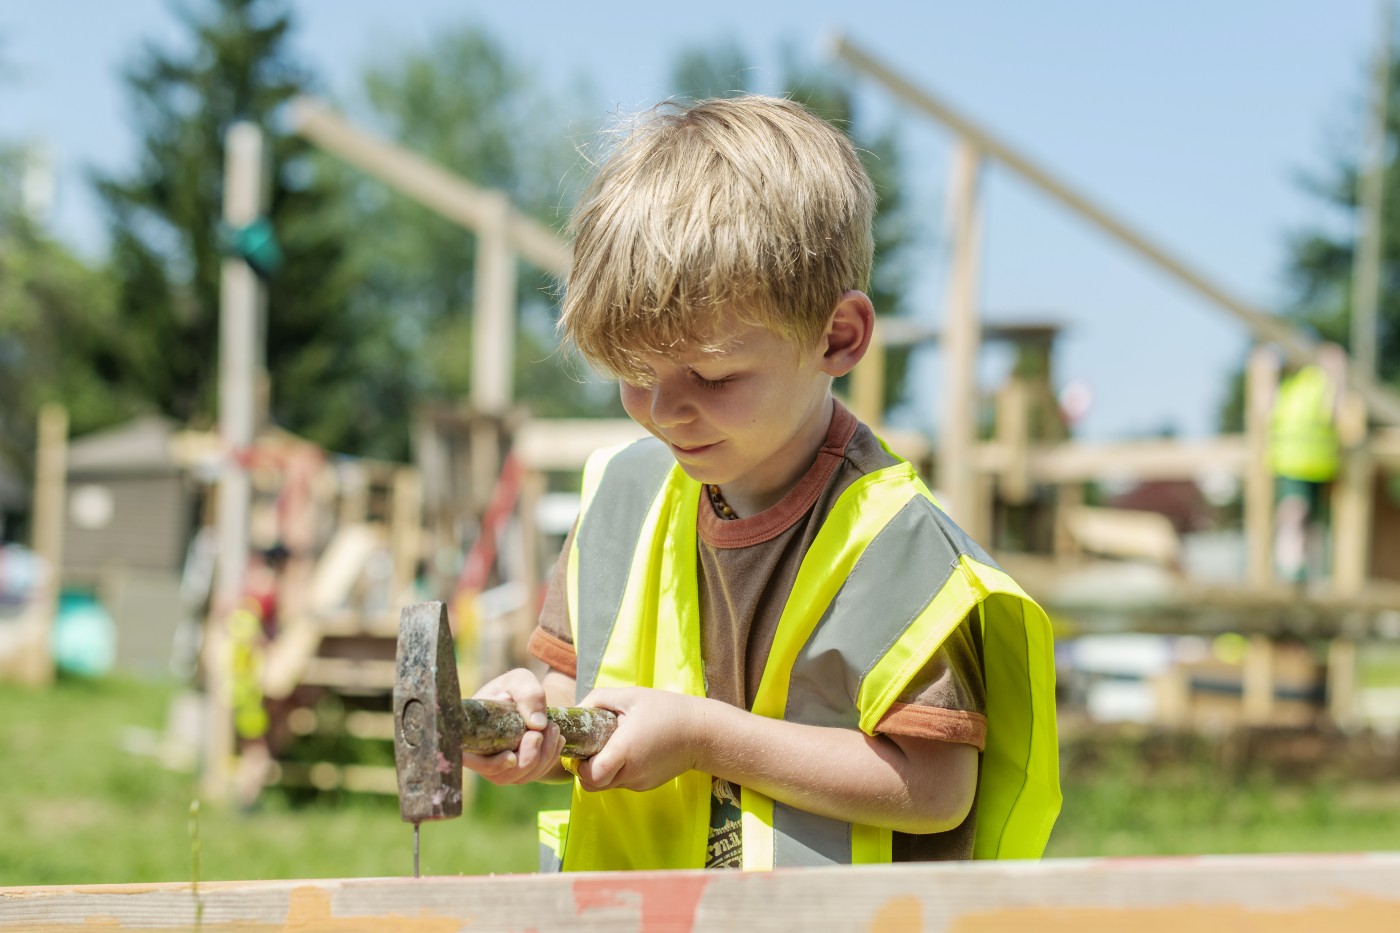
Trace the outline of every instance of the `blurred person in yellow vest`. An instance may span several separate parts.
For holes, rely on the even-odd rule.
[[[1289,582],[1303,584],[1310,575],[1310,565],[1320,561],[1309,553],[1320,551],[1326,513],[1325,492],[1337,475],[1341,459],[1336,422],[1345,379],[1346,355],[1337,344],[1327,343],[1319,347],[1317,363],[1304,364],[1281,381],[1272,406],[1269,441],[1269,465],[1276,478],[1274,560],[1276,575]]]

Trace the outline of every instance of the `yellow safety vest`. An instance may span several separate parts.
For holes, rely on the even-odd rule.
[[[879,721],[950,633],[976,609],[982,621],[989,729],[979,777],[975,858],[1040,857],[1060,807],[1051,632],[1045,613],[939,509],[910,464],[902,462],[861,477],[841,495],[804,557],[782,616],[752,710],[756,714],[814,725],[858,728],[872,736]],[[595,687],[644,686],[704,696],[695,536],[701,485],[683,474],[664,445],[648,440],[593,455],[585,469],[581,516],[568,561],[567,594],[577,655],[579,698]],[[586,792],[576,780],[566,826],[557,811],[542,817],[542,861],[570,870],[693,868],[704,865],[709,831],[711,776],[690,771],[653,790]],[[885,828],[840,822],[799,810],[743,787],[741,793],[744,868],[890,862],[892,832]]]
[[[1280,385],[1271,415],[1270,428],[1270,466],[1275,475],[1312,482],[1328,482],[1335,478],[1339,464],[1338,441],[1334,424],[1335,388],[1327,374],[1318,365],[1307,365]]]

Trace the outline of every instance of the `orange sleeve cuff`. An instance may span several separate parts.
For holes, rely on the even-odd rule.
[[[537,626],[532,633],[526,648],[532,656],[546,664],[552,669],[571,677],[577,677],[577,656],[573,645]]]
[[[973,745],[980,751],[984,750],[987,727],[987,721],[984,715],[974,712],[915,705],[895,702],[876,725],[876,732],[919,738],[933,739],[948,742]]]

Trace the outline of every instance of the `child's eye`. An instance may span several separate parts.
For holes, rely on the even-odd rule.
[[[691,375],[696,384],[700,387],[706,389],[720,389],[732,380],[733,376],[728,376],[718,379],[709,379],[692,370]]]

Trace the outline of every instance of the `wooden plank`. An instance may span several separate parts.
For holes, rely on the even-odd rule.
[[[1364,438],[1367,418],[1364,402],[1354,393],[1344,391],[1337,415],[1337,430],[1342,449],[1340,474],[1332,487],[1332,586],[1340,594],[1351,594],[1360,590],[1370,573],[1370,547],[1372,528],[1374,469],[1372,457],[1364,446],[1355,446],[1354,442]]]
[[[234,749],[232,717],[227,698],[226,673],[220,668],[226,656],[224,622],[241,597],[250,542],[249,518],[252,491],[249,473],[241,458],[251,449],[263,413],[256,386],[265,377],[262,343],[265,292],[251,266],[240,257],[227,257],[222,261],[220,275],[218,382],[218,430],[226,452],[218,487],[216,584],[205,641],[207,705],[202,790],[207,799],[217,801],[227,797],[229,778],[227,764]],[[262,131],[252,122],[236,121],[226,135],[226,158],[222,221],[234,230],[250,223],[263,212],[269,190],[263,165],[267,157]]]
[[[1245,438],[1247,457],[1244,466],[1243,512],[1246,555],[1246,580],[1253,586],[1267,586],[1273,579],[1274,477],[1268,461],[1269,425],[1272,402],[1276,392],[1278,372],[1274,355],[1268,347],[1258,346],[1252,350],[1247,362],[1245,408]]]
[[[1169,568],[1178,567],[1181,557],[1181,541],[1168,517],[1154,512],[1079,505],[1061,508],[1060,519],[1080,551],[1112,557],[1144,559]]]
[[[300,684],[341,688],[349,690],[388,689],[393,687],[396,674],[395,662],[391,660],[382,660],[316,657],[307,661]]]
[[[451,221],[477,232],[491,224],[494,208],[490,201],[492,195],[418,154],[353,127],[324,104],[311,98],[301,97],[293,101],[290,108],[295,131],[322,148]],[[571,262],[571,248],[549,228],[511,208],[507,226],[510,245],[528,262],[563,279],[568,273]]]
[[[629,443],[648,436],[646,430],[630,419],[595,418],[591,419],[530,419],[519,425],[513,440],[513,451],[528,471],[553,472],[573,472],[581,470],[588,456],[598,449]],[[927,459],[930,451],[929,442],[919,433],[884,426],[879,433],[895,453],[918,464]]]
[[[1248,929],[1279,931],[1345,930],[1349,933],[1392,933],[1400,907],[1400,853],[1088,859],[1013,862],[935,863],[796,869],[767,872],[694,871],[229,882],[200,883],[197,896],[189,883],[0,888],[0,925],[42,932],[200,929],[207,933],[374,929],[422,933],[535,930],[541,933],[589,933],[593,931],[874,930],[1041,931],[1045,933],[1105,933],[1134,930],[1222,933]]]
[[[396,604],[413,602],[413,590],[418,572],[418,565],[423,555],[422,527],[423,523],[423,484],[421,474],[414,467],[404,467],[394,471],[392,501],[389,532],[393,569],[392,595]]]
[[[374,553],[384,545],[384,528],[377,524],[346,524],[338,528],[317,563],[311,579],[306,609],[314,615],[330,612],[346,603],[356,583],[360,581],[366,564]]]
[[[1354,730],[1357,724],[1356,709],[1357,681],[1357,645],[1354,639],[1343,636],[1329,640],[1326,661],[1327,688],[1326,692],[1328,713],[1334,726],[1344,731]]]
[[[977,472],[973,454],[977,439],[977,363],[980,333],[977,296],[981,241],[981,225],[978,198],[982,153],[965,139],[955,148],[948,200],[948,235],[952,245],[943,324],[944,394],[939,428],[937,488],[943,495],[944,508],[974,540],[985,540],[986,523],[978,507]]]
[[[1049,445],[1032,445],[1027,454],[1026,468],[1032,482],[1056,484],[1108,479],[1119,480],[1190,479],[1211,473],[1241,474],[1247,464],[1248,452],[1244,437],[1238,434],[1197,440],[1163,439],[1117,442],[1078,442]],[[980,470],[998,473],[1011,469],[1015,459],[1011,446],[993,442],[976,445],[973,455]]]
[[[1243,661],[1242,678],[1242,712],[1244,721],[1248,724],[1260,725],[1269,723],[1273,717],[1275,694],[1275,662],[1273,641],[1268,635],[1254,634],[1249,637]]]
[[[852,412],[867,425],[878,430],[883,421],[886,348],[881,337],[886,323],[877,316],[868,352],[850,375],[849,401]]]
[[[55,672],[50,645],[51,626],[57,613],[64,563],[64,536],[67,490],[67,455],[69,422],[67,410],[59,404],[47,403],[40,409],[34,477],[34,522],[31,542],[34,553],[46,565],[48,577],[40,592],[35,593],[23,617],[28,621],[17,661],[17,680],[38,687],[52,682]]]
[[[478,228],[473,303],[471,402],[477,412],[499,415],[506,411],[512,400],[515,341],[517,272],[516,257],[509,240],[509,220],[512,209],[508,199],[502,192],[484,192],[485,224]]]
[[[1009,462],[998,478],[1001,496],[1008,504],[1021,505],[1029,501],[1032,490],[1029,476],[1028,459],[1030,439],[1030,390],[1026,380],[1013,374],[998,391],[996,398],[996,434],[998,442],[1010,451]]]

